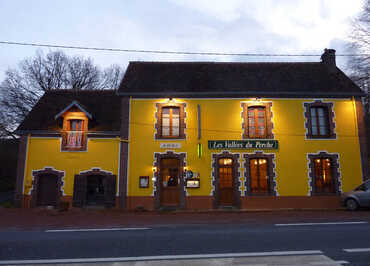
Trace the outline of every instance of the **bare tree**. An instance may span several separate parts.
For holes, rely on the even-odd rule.
[[[364,101],[365,107],[365,111],[370,114],[370,93],[369,89],[370,85],[370,0],[365,0],[362,12],[358,16],[352,23],[352,30],[350,35],[351,43],[348,49],[353,53],[359,54],[361,56],[352,57],[348,62],[349,68],[351,72],[350,76],[354,82],[367,94]]]
[[[57,89],[88,90],[117,89],[124,73],[123,68],[117,65],[112,66],[102,70],[93,63],[92,59],[79,56],[70,57],[66,55],[61,51],[54,51],[45,55],[41,52],[37,52],[35,57],[21,61],[18,69],[8,69],[5,74],[5,79],[0,85],[0,137],[9,136],[15,137],[13,131],[17,126],[25,117],[45,91]]]

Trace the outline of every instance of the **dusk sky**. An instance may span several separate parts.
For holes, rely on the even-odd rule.
[[[324,48],[334,48],[339,53],[348,53],[345,49],[351,20],[361,11],[363,0],[235,0],[136,0],[99,0],[60,1],[32,0],[0,0],[0,41],[27,42],[63,45],[128,49],[183,51],[199,52],[262,53],[322,54]],[[244,61],[320,61],[319,57],[277,57],[272,58],[260,57],[167,55],[114,52],[106,52],[63,49],[67,55],[81,55],[92,58],[96,64],[106,67],[112,64],[118,64],[126,67],[129,61]],[[0,83],[4,78],[7,68],[15,68],[20,60],[34,56],[37,48],[46,53],[51,49],[0,44]],[[338,66],[345,70],[345,58],[337,58]]]

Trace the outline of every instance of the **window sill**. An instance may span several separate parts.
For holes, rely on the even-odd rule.
[[[64,152],[85,152],[87,151],[87,147],[83,147],[81,148],[62,148],[61,151]]]
[[[186,138],[184,137],[159,137],[155,138],[155,140],[186,140]]]
[[[274,137],[270,136],[272,137],[266,136],[268,137],[249,137],[243,136],[243,140],[274,140]]]
[[[336,136],[335,135],[329,136],[314,136],[310,135],[305,137],[308,139],[312,139],[313,140],[318,139],[316,140],[329,139],[336,139]]]

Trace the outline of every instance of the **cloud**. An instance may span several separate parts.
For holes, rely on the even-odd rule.
[[[54,5],[46,5],[41,1],[36,0],[31,3],[14,1],[4,2],[0,19],[1,25],[9,25],[0,29],[0,34],[3,40],[18,41],[26,41],[96,47],[107,47],[129,49],[205,52],[258,53],[321,53],[324,49],[336,44],[338,40],[346,40],[349,27],[348,21],[361,9],[363,0],[257,0],[207,0],[127,1],[111,0],[109,5],[97,0],[81,1],[66,0]],[[79,54],[92,57],[96,63],[104,67],[113,64],[127,65],[128,61],[136,60],[161,61],[199,60],[206,61],[233,61],[237,60],[260,61],[320,60],[316,58],[266,58],[254,57],[165,55],[129,53],[117,53],[71,50],[63,50],[70,55]],[[0,59],[3,63],[0,67],[0,81],[7,66],[15,67],[20,60],[34,55],[35,48],[1,46]],[[46,52],[50,49],[42,49]]]

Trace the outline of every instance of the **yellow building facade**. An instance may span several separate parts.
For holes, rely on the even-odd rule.
[[[120,138],[89,138],[87,146],[89,150],[81,152],[75,152],[61,151],[61,138],[43,137],[37,137],[29,136],[27,139],[27,160],[25,172],[24,195],[28,198],[30,197],[34,188],[34,182],[35,172],[49,171],[63,173],[61,189],[62,193],[61,201],[66,201],[72,203],[74,188],[74,179],[75,175],[82,174],[89,171],[99,173],[103,172],[111,174],[118,177],[119,165],[119,154]],[[30,200],[25,200],[25,206],[29,207]],[[118,187],[118,179],[116,184]]]
[[[58,90],[45,93],[16,131],[20,137],[16,193],[16,204],[25,207],[51,206],[78,207],[114,207],[131,210],[188,209],[210,209],[227,208],[250,209],[293,208],[339,208],[341,194],[354,188],[368,177],[368,160],[361,98],[363,93],[335,64],[335,50],[326,49],[321,62],[277,63],[156,62],[130,62],[118,91],[79,91]]]
[[[202,99],[168,98],[166,99],[131,99],[130,117],[128,189],[129,208],[134,209],[141,206],[148,208],[155,208],[155,197],[156,183],[160,178],[160,168],[155,159],[155,154],[165,154],[171,152],[185,155],[182,175],[190,171],[196,174],[200,184],[198,188],[185,188],[185,206],[190,205],[193,209],[198,207],[213,208],[215,199],[215,171],[213,155],[225,153],[231,155],[238,155],[237,179],[240,183],[236,189],[240,198],[239,206],[245,208],[281,204],[282,207],[294,207],[298,204],[307,204],[313,206],[326,204],[333,205],[337,198],[326,195],[316,198],[311,196],[312,189],[309,165],[310,161],[308,155],[323,152],[338,155],[338,167],[341,171],[338,177],[338,188],[340,192],[349,190],[362,182],[362,171],[356,113],[356,102],[352,99],[319,99],[324,103],[332,103],[333,107],[336,138],[332,139],[307,139],[307,133],[304,103],[311,103],[318,99],[266,98],[222,99]],[[255,106],[265,103],[271,103],[273,140],[278,141],[278,148],[274,149],[254,148],[209,148],[209,141],[216,140],[225,140],[231,142],[235,140],[243,140],[243,103],[250,103]],[[246,180],[251,177],[247,175],[245,164],[245,154],[255,154],[259,152],[266,154],[273,154],[275,192],[274,196],[264,195],[248,196]],[[158,107],[158,103],[164,104],[185,103],[185,139],[155,139]],[[141,176],[149,176],[149,187],[141,188],[139,182]],[[280,202],[275,196],[281,197]]]

